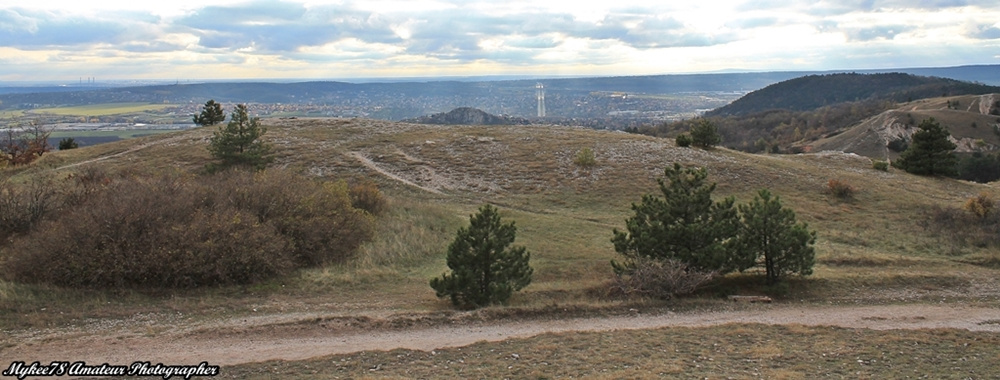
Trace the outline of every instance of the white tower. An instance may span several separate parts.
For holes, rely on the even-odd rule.
[[[537,106],[537,117],[546,117],[545,102],[544,104],[545,98],[545,92],[543,84],[537,83],[535,87],[536,88]]]

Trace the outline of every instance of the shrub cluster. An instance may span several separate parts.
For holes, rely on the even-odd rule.
[[[207,177],[187,177],[178,175],[110,177],[92,173],[79,176],[65,198],[65,208],[10,244],[4,270],[7,278],[23,282],[90,287],[184,288],[223,284],[246,284],[283,274],[295,269],[344,259],[373,234],[374,224],[369,214],[353,208],[345,183],[319,183],[288,172],[274,170],[257,173],[230,171]]]
[[[920,224],[924,229],[932,234],[949,240],[960,246],[970,245],[980,247],[995,247],[1000,246],[1000,213],[993,212],[994,205],[991,197],[981,195],[967,200],[962,209],[955,207],[934,207],[929,210],[927,219]]]
[[[880,160],[873,160],[872,164],[874,169],[882,171],[888,171],[889,166],[889,162]]]

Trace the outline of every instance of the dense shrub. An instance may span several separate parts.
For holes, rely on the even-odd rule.
[[[886,161],[878,160],[874,160],[872,164],[874,169],[882,171],[888,171],[889,165],[890,164]]]
[[[375,183],[371,181],[365,181],[352,185],[349,190],[349,194],[353,207],[366,211],[373,215],[377,215],[382,213],[388,207],[388,203],[386,199],[381,193]]]
[[[692,143],[692,139],[690,134],[685,133],[678,135],[675,139],[675,144],[679,147],[689,147]]]
[[[88,195],[75,198],[76,205],[68,207],[57,217],[40,225],[27,235],[14,240],[8,251],[4,276],[17,281],[47,283],[65,286],[103,287],[193,287],[221,284],[246,284],[287,273],[295,268],[316,265],[345,258],[372,235],[373,222],[367,214],[352,207],[344,184],[319,183],[284,171],[249,172],[231,171],[208,177],[195,178],[176,175],[115,177],[87,176],[77,181],[76,191]]]

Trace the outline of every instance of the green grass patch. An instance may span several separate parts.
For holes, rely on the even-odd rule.
[[[72,131],[66,130],[54,131],[50,133],[50,138],[65,138],[94,137],[116,137],[120,139],[126,139],[151,135],[175,132],[179,131],[176,129],[130,129],[126,130],[88,130]]]
[[[31,113],[44,113],[65,116],[103,116],[153,111],[159,111],[176,105],[168,104],[135,103],[107,103],[100,104],[66,107],[42,108],[32,110]]]

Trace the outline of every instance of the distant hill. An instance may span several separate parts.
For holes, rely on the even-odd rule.
[[[854,73],[811,75],[774,84],[753,92],[724,107],[708,112],[705,116],[718,126],[724,146],[749,152],[800,152],[813,146],[811,142],[846,131],[867,119],[897,108],[902,103],[927,98],[969,95],[975,96],[1000,92],[999,87],[942,78],[926,77],[897,73],[860,74]],[[669,137],[688,131],[694,121],[685,120],[639,129],[640,133],[658,136]]]
[[[932,117],[950,132],[959,152],[991,152],[1000,151],[1000,94],[986,94],[984,95],[970,95],[925,99],[907,103],[869,118],[846,130],[812,141],[804,141],[799,144],[804,151],[842,151],[880,159],[895,159],[908,144],[921,121]]]
[[[774,110],[807,111],[839,103],[867,101],[872,100],[903,102],[932,97],[973,94],[978,95],[1000,91],[1000,87],[986,85],[945,78],[919,76],[901,73],[880,73],[874,74],[840,73],[839,74],[811,75],[780,82],[750,93],[730,104],[708,112],[705,116],[740,116]]]
[[[453,125],[527,125],[532,123],[529,120],[517,117],[501,116],[496,116],[475,108],[467,107],[460,107],[448,112],[438,113],[432,115],[403,120],[405,122],[424,124]]]

